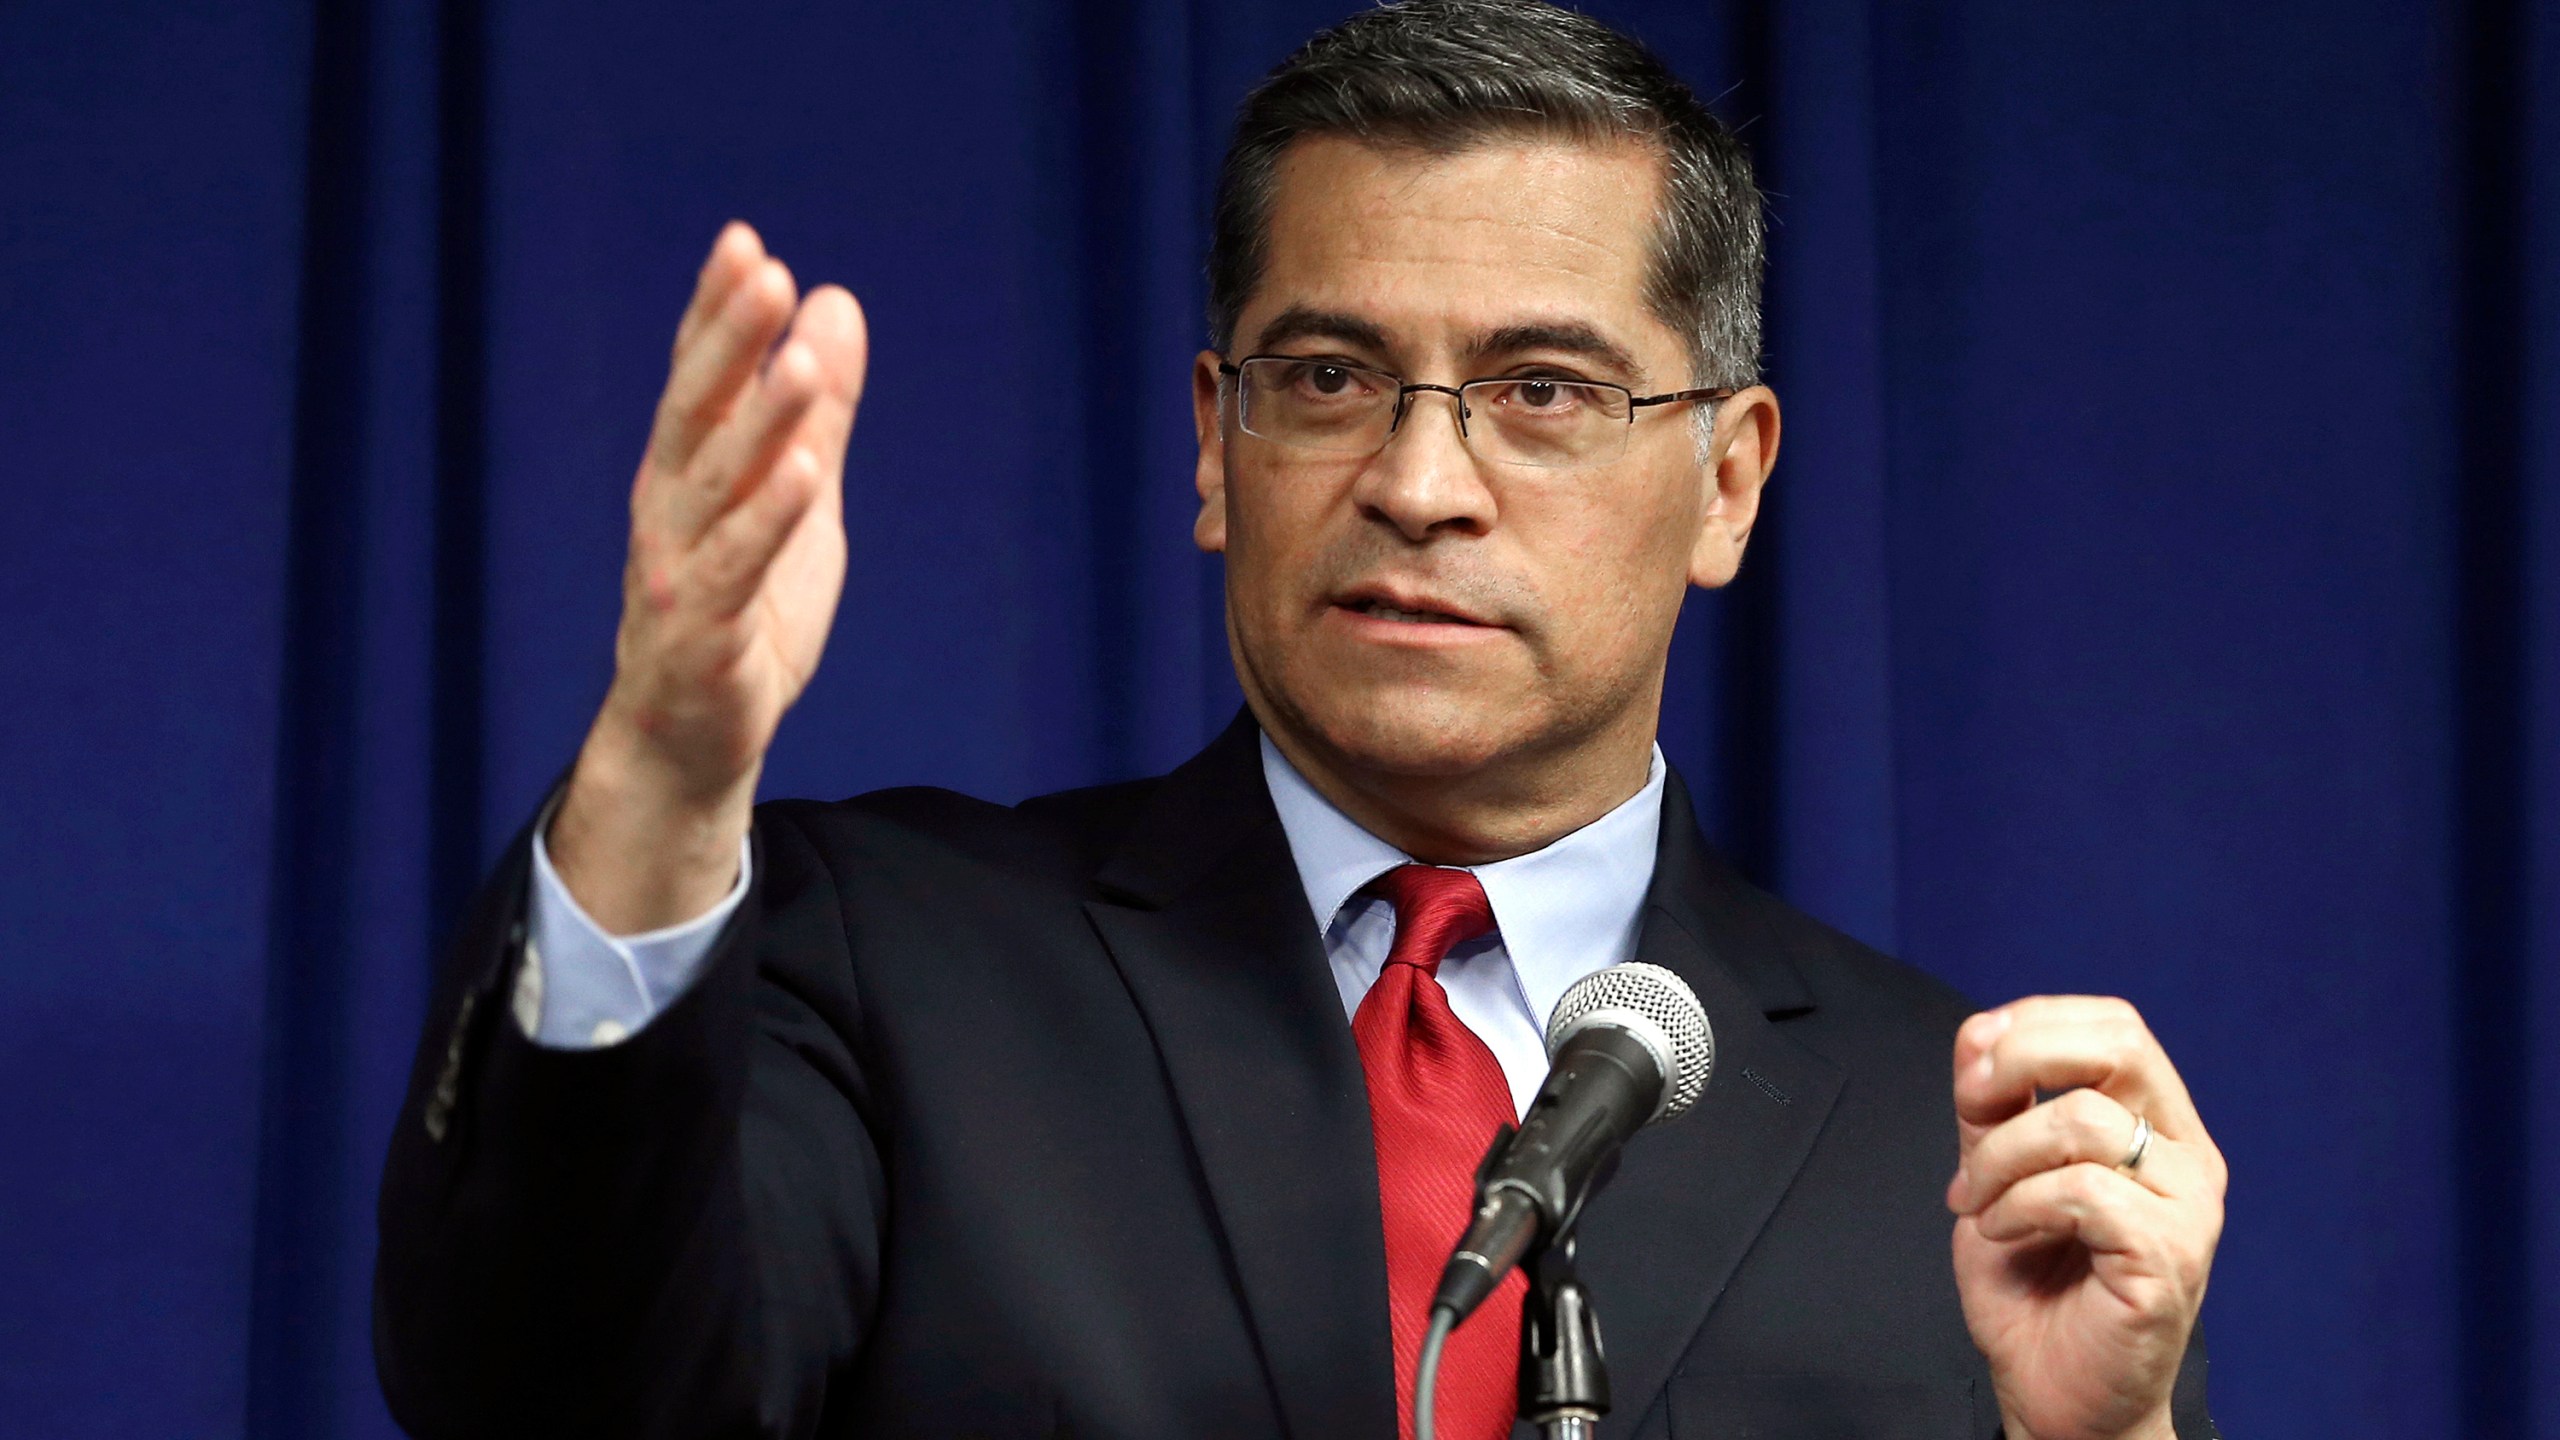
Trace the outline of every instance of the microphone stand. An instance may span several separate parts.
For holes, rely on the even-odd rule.
[[[1544,1246],[1525,1262],[1529,1282],[1522,1315],[1518,1391],[1519,1417],[1537,1426],[1546,1440],[1594,1440],[1598,1418],[1610,1409],[1609,1387],[1596,1315],[1575,1273],[1575,1242],[1569,1231]]]

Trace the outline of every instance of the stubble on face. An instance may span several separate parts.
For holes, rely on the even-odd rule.
[[[1514,817],[1497,827],[1540,842],[1603,813],[1642,786],[1658,715],[1663,665],[1704,497],[1686,424],[1646,426],[1621,461],[1595,473],[1526,471],[1477,463],[1461,443],[1445,396],[1418,396],[1390,448],[1371,459],[1313,456],[1231,432],[1224,441],[1222,544],[1228,563],[1228,628],[1240,678],[1264,728],[1322,791],[1400,810],[1440,808]],[[1330,139],[1300,142],[1281,162],[1265,278],[1239,324],[1239,354],[1289,309],[1357,318],[1371,337],[1300,336],[1288,353],[1327,356],[1442,385],[1552,363],[1580,377],[1671,389],[1686,383],[1685,348],[1642,304],[1643,268],[1660,165],[1649,151],[1529,141],[1436,156]],[[1520,324],[1579,325],[1615,343],[1620,374],[1593,357],[1538,350],[1479,354],[1475,339]],[[1401,606],[1410,598],[1476,622],[1464,632],[1382,622],[1356,607],[1382,599]]]
[[[1517,676],[1516,698],[1549,691],[1556,679],[1548,651],[1552,631],[1536,587],[1485,546],[1446,540],[1416,546],[1401,541],[1385,526],[1367,526],[1330,532],[1320,552],[1304,558],[1284,612],[1269,629],[1295,628],[1300,634],[1256,643],[1240,631],[1259,612],[1230,602],[1230,640],[1245,682],[1292,738],[1324,749],[1337,763],[1415,776],[1444,777],[1477,771],[1519,747],[1511,730],[1530,718],[1515,711],[1505,719],[1485,702],[1506,673]],[[1505,633],[1491,643],[1513,653],[1497,656],[1388,649],[1323,633],[1338,598],[1375,588],[1420,595]]]

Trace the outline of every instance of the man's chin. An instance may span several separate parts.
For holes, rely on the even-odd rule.
[[[1415,778],[1459,776],[1479,772],[1511,755],[1531,739],[1520,723],[1527,718],[1516,696],[1506,703],[1491,697],[1455,697],[1442,690],[1419,694],[1390,692],[1331,697],[1297,711],[1303,741],[1323,750],[1331,763],[1358,771]]]

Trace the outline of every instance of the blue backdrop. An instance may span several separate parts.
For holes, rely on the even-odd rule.
[[[923,5],[17,0],[0,10],[0,1165],[0,1433],[53,1437],[385,1435],[366,1341],[372,1190],[436,943],[462,892],[571,753],[607,678],[627,488],[677,309],[719,221],[749,216],[804,277],[847,281],[870,307],[876,361],[849,477],[852,578],[824,670],[781,736],[769,788],[822,795],[925,780],[1004,798],[1168,766],[1232,713],[1213,567],[1189,548],[1187,360],[1197,345],[1205,189],[1242,90],[1345,0],[955,0]],[[2516,0],[2094,0],[2064,5],[1612,0],[1592,7],[1653,41],[1756,145],[1775,216],[1770,365],[1790,422],[1767,523],[1740,585],[1690,606],[1663,734],[1727,849],[1797,903],[1990,999],[2045,989],[2123,992],[2154,1018],[2233,1162],[2230,1224],[2209,1304],[2218,1410],[2235,1436],[2560,1436],[2560,393],[2560,18]]]

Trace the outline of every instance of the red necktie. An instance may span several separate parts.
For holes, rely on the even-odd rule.
[[[1383,1217],[1400,1436],[1414,1440],[1413,1385],[1432,1292],[1473,1207],[1473,1175],[1496,1130],[1517,1118],[1509,1088],[1493,1052],[1453,1014],[1435,971],[1454,945],[1492,931],[1491,906],[1478,880],[1465,870],[1405,864],[1368,887],[1391,900],[1397,917],[1393,943],[1384,967],[1358,1008],[1352,1025],[1367,1077]],[[1525,1281],[1516,1271],[1448,1341],[1443,1352],[1435,1427],[1438,1440],[1497,1440],[1510,1432],[1515,1412],[1519,1328]]]

